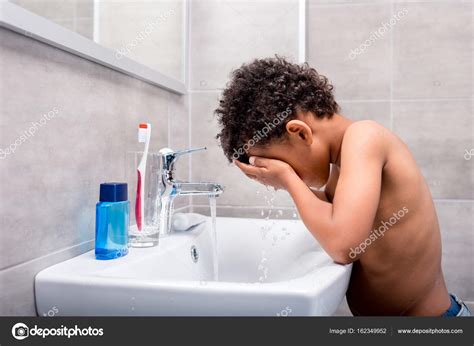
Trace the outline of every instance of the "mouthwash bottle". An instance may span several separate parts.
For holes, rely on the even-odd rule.
[[[114,259],[125,256],[128,252],[129,209],[130,205],[128,198],[128,188],[126,183],[114,183],[102,183],[100,186],[100,200],[96,205],[96,223],[95,246],[95,257],[99,260],[105,260]]]

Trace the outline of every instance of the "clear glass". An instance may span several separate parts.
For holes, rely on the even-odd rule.
[[[129,191],[129,198],[131,202],[130,228],[129,231],[129,245],[133,247],[150,247],[158,245],[159,239],[159,220],[160,204],[159,191],[160,157],[159,153],[148,153],[145,176],[142,182],[144,190],[144,214],[141,231],[138,229],[136,219],[137,194],[138,176],[137,169],[144,152],[128,152],[126,162],[126,174]]]
[[[120,202],[99,202],[96,206],[96,226],[95,249],[95,253],[96,259],[103,260],[113,259],[125,256],[128,252],[128,238],[129,216],[129,209],[130,205],[129,201],[124,201]]]

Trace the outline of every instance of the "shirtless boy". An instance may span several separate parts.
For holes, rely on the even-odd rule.
[[[448,293],[441,268],[441,243],[439,226],[435,209],[429,189],[409,149],[397,136],[374,121],[352,121],[340,114],[338,105],[334,99],[331,85],[326,78],[307,65],[292,64],[280,57],[256,60],[234,71],[230,82],[224,91],[216,112],[221,128],[219,138],[226,157],[237,165],[249,178],[278,189],[285,189],[291,196],[306,227],[335,262],[343,264],[354,263],[347,295],[348,304],[354,315],[470,316],[468,308],[460,299]]]

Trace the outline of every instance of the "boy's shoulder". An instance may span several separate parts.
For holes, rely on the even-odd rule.
[[[392,136],[391,132],[373,120],[360,120],[362,121],[357,121],[348,126],[345,132],[342,145],[342,150],[360,153],[362,151],[372,153],[383,152],[386,145],[390,140]]]
[[[356,121],[347,127],[345,135],[357,135],[376,136],[384,134],[388,130],[381,125],[375,121],[371,120],[359,120],[361,121]]]

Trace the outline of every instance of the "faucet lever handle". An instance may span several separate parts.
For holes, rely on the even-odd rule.
[[[168,148],[164,148],[159,151],[161,155],[162,159],[161,158],[162,164],[162,170],[167,172],[175,170],[174,169],[174,165],[178,158],[183,155],[185,154],[192,153],[198,151],[206,150],[208,148],[206,147],[200,147],[198,148],[194,148],[177,151],[173,151],[172,149]]]
[[[180,156],[186,154],[192,153],[194,152],[207,150],[207,147],[200,147],[196,148],[193,148],[181,150],[175,152],[175,154],[176,156]]]

